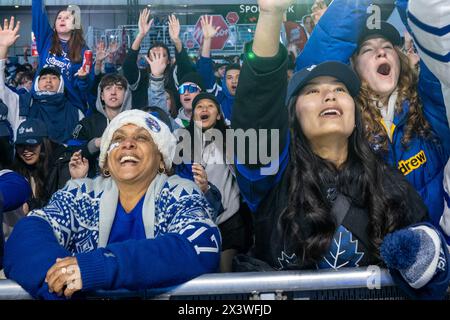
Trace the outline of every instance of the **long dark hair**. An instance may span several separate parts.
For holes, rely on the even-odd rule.
[[[364,136],[360,110],[355,106],[355,129],[349,138],[348,155],[346,162],[338,169],[330,162],[320,157],[314,153],[298,122],[295,111],[296,97],[289,104],[289,123],[291,130],[291,156],[289,172],[289,197],[288,204],[280,217],[279,226],[284,231],[285,243],[298,256],[300,265],[307,266],[312,266],[320,260],[330,245],[337,227],[335,219],[330,213],[332,203],[327,197],[326,185],[334,185],[338,192],[348,197],[353,205],[367,209],[369,222],[367,229],[370,255],[379,258],[378,250],[384,236],[401,226],[406,225],[407,205],[404,199],[407,186],[406,181],[390,178],[389,169],[371,150]],[[396,187],[387,190],[387,185]]]
[[[17,172],[26,178],[31,182],[31,178],[33,178],[35,182],[36,186],[35,195],[34,193],[33,198],[47,201],[50,196],[47,191],[46,184],[46,180],[48,176],[49,172],[51,168],[49,168],[51,155],[53,154],[53,147],[52,143],[48,138],[44,138],[41,144],[41,149],[38,162],[32,166],[26,164],[17,153],[13,163],[13,170]]]
[[[71,62],[78,63],[82,61],[82,51],[86,44],[85,40],[83,36],[83,31],[81,27],[77,29],[72,30],[70,40],[69,38],[68,45],[69,48],[67,53]],[[54,21],[53,27],[54,31],[53,33],[51,45],[50,52],[58,56],[61,56],[63,52],[60,40],[56,31],[56,21],[58,16],[61,12],[66,10],[60,10],[57,14]]]

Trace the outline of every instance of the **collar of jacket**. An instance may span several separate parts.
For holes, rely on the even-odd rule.
[[[114,220],[116,212],[119,196],[119,191],[115,182],[111,177],[104,180],[105,185],[103,193],[100,200],[99,213],[99,232],[98,247],[106,247]],[[146,237],[148,239],[154,239],[155,212],[155,205],[156,199],[168,178],[165,174],[157,174],[148,188],[144,199],[142,216],[143,220]]]

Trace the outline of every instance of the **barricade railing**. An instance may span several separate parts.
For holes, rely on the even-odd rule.
[[[168,300],[294,300],[302,299],[319,300],[378,299],[402,299],[406,298],[395,285],[388,271],[377,267],[369,267],[367,268],[351,268],[336,270],[263,272],[231,273],[205,274],[183,284],[172,287],[137,291],[120,290],[108,291],[97,291],[87,295],[87,299],[145,299]],[[31,299],[29,294],[13,281],[9,280],[0,280],[0,300],[21,299]]]

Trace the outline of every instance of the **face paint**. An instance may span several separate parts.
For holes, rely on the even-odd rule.
[[[118,147],[119,147],[120,143],[118,142],[114,142],[116,143],[112,143],[109,148],[107,152],[108,154],[109,155],[112,150]]]

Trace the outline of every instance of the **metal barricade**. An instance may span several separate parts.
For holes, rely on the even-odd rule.
[[[406,298],[394,284],[387,270],[377,268],[373,269],[369,268],[350,268],[337,271],[331,270],[263,272],[207,274],[198,277],[181,285],[165,288],[136,291],[121,290],[109,291],[97,291],[87,295],[86,299],[145,299],[168,300],[296,300],[336,300],[369,299],[402,299]],[[0,300],[19,299],[32,299],[21,287],[11,280],[0,280]]]

